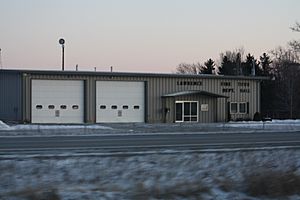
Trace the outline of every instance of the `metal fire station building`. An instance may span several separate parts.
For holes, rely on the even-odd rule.
[[[248,76],[194,75],[139,73],[105,72],[59,71],[13,70],[0,70],[0,120],[7,121],[15,121],[21,123],[75,124],[86,123],[134,123],[138,122],[155,123],[198,122],[198,123],[225,122],[229,120],[246,119],[252,119],[255,113],[260,111],[260,84],[264,77]]]

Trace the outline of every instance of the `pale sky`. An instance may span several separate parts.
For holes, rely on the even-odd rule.
[[[300,39],[300,33],[293,32],[288,28],[294,25],[296,21],[300,21],[300,0],[0,0],[0,44],[3,69],[28,69],[61,70],[61,47],[58,42],[61,37],[66,40],[65,49],[65,70],[74,70],[76,65],[79,64],[79,70],[90,71],[96,67],[98,71],[109,71],[112,65],[115,71],[146,72],[174,72],[177,65],[183,62],[188,63],[198,62],[202,63],[211,58],[215,60],[219,59],[219,54],[227,50],[232,50],[243,47],[246,53],[250,53],[258,57],[263,53],[271,50],[280,45],[285,46],[289,40]]]

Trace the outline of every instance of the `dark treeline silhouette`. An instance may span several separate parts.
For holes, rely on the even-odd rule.
[[[287,50],[282,48],[278,48],[272,52],[274,57],[270,66],[271,66],[266,75],[271,76],[271,81],[266,81],[262,82],[262,112],[266,115],[268,115],[274,118],[288,118],[292,119],[296,118],[300,118],[300,65],[298,56],[296,51],[292,50]]]
[[[242,49],[237,51],[228,51],[220,54],[221,59],[220,66],[216,67],[215,61],[210,58],[204,64],[198,63],[200,62],[191,64],[183,63],[179,64],[176,69],[176,72],[180,74],[207,74],[230,75],[239,75],[250,76],[253,70],[253,66],[255,67],[255,71],[256,75],[263,75],[265,72],[266,65],[265,67],[266,60],[263,65],[258,61],[254,58],[254,56],[249,53],[244,61],[242,59]],[[265,52],[262,57],[265,56],[264,59],[270,59]]]
[[[262,81],[261,86],[261,116],[282,119],[293,119],[300,118],[300,40],[291,40],[286,48],[280,47],[271,51],[270,54],[264,53],[259,57],[259,60],[249,53],[245,57],[243,48],[232,51],[227,51],[220,54],[220,59],[217,66],[213,60],[209,59],[203,64],[198,63],[196,64],[188,64],[184,63],[179,65],[176,69],[177,73],[186,74],[211,74],[220,75],[243,76],[266,76],[270,79],[266,81]],[[293,31],[300,32],[300,23],[296,22],[294,26],[290,28]]]
[[[216,67],[215,63],[212,59],[208,59],[204,64],[196,63],[198,64],[180,64],[177,68],[177,73],[186,74],[211,74],[220,75],[243,76],[268,76],[270,80],[262,81],[261,86],[261,116],[279,119],[291,119],[300,118],[300,66],[299,51],[294,46],[290,45],[286,48],[280,47],[274,50],[270,51],[270,55],[264,53],[257,59],[249,53],[243,59],[243,50],[228,51],[220,54],[219,66]]]

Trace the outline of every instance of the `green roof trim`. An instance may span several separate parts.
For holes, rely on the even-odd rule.
[[[2,69],[0,72],[10,72],[25,73],[35,75],[33,74],[42,75],[77,75],[98,76],[120,77],[150,77],[171,78],[209,78],[214,79],[212,78],[219,79],[230,79],[251,80],[260,80],[258,81],[266,80],[270,80],[270,77],[260,76],[236,76],[231,75],[229,76],[225,75],[221,75],[199,74],[188,74],[166,73],[150,73],[128,72],[118,72],[96,71],[73,71],[45,70],[29,70],[7,69]]]
[[[219,98],[229,98],[226,96],[217,94],[205,91],[199,90],[190,90],[188,91],[184,91],[178,92],[167,94],[162,96],[163,98],[172,97],[184,96],[193,95],[199,95],[212,97]]]

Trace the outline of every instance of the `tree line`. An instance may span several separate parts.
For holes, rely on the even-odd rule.
[[[291,119],[300,118],[300,41],[294,40],[289,42],[286,47],[279,47],[270,51],[269,53],[263,53],[258,59],[249,53],[244,57],[244,49],[238,49],[221,53],[217,65],[214,60],[210,59],[203,63],[194,63],[192,64],[182,63],[177,66],[176,72],[182,74],[211,74],[220,75],[243,76],[268,76],[270,79],[261,83],[261,116],[282,119]],[[290,27],[293,31],[300,32],[300,23],[296,23],[294,27]]]

